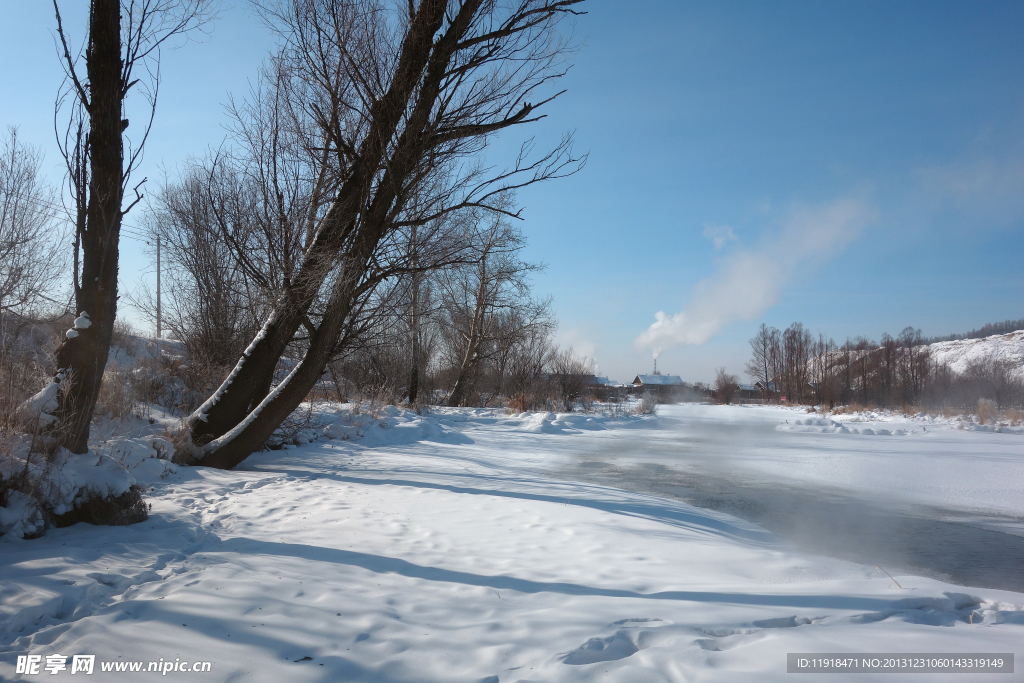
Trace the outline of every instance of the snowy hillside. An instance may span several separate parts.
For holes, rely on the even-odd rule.
[[[963,373],[971,364],[991,359],[1009,361],[1015,365],[1015,376],[1024,381],[1024,329],[1010,333],[997,335],[979,339],[969,339],[939,342],[927,346],[935,363],[948,365],[951,370],[958,374]]]

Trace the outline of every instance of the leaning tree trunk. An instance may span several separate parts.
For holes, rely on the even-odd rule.
[[[121,221],[123,147],[121,109],[123,89],[120,26],[120,4],[118,0],[93,0],[91,7],[87,64],[89,101],[85,106],[89,119],[89,131],[84,142],[89,174],[79,173],[78,178],[88,178],[88,188],[79,188],[79,193],[87,193],[85,219],[78,227],[82,253],[81,280],[75,283],[76,323],[56,353],[59,380],[65,387],[58,393],[57,428],[58,442],[73,453],[85,453],[88,448],[89,429],[110,347],[117,302],[118,244]]]
[[[242,356],[229,376],[218,389],[190,418],[190,431],[193,444],[203,445],[226,434],[244,420],[264,399],[277,362],[305,318],[340,251],[359,228],[359,214],[370,196],[373,179],[381,166],[387,147],[401,121],[406,105],[420,83],[420,76],[431,57],[434,35],[443,22],[446,3],[439,0],[428,0],[421,4],[404,40],[395,77],[388,92],[371,107],[372,123],[351,174],[335,198],[320,230],[310,246],[292,288],[280,298],[262,330]],[[439,83],[432,88],[435,99]]]
[[[265,443],[277,428],[305,399],[319,380],[336,350],[336,344],[350,315],[357,307],[358,297],[367,291],[367,281],[378,245],[391,227],[392,213],[400,188],[419,163],[418,151],[422,144],[421,132],[426,126],[447,62],[447,57],[441,60],[431,59],[422,94],[395,146],[396,150],[369,206],[353,229],[347,250],[335,272],[337,277],[324,313],[303,357],[286,378],[250,411],[241,413],[237,423],[216,438],[193,444],[199,447],[191,458],[203,465],[227,469],[233,468]],[[226,383],[230,389],[234,377],[261,343],[262,332],[249,348]],[[429,37],[439,28],[445,3],[438,3],[439,8],[427,28]],[[446,42],[455,41],[461,33],[445,35]],[[272,324],[280,310],[271,315]],[[310,251],[320,242],[318,237]]]
[[[197,447],[185,460],[200,465],[226,469],[233,468],[262,446],[278,427],[305,399],[320,379],[335,350],[335,345],[352,310],[361,278],[341,278],[335,283],[329,303],[317,329],[310,337],[309,345],[301,360],[281,383],[276,387],[237,425],[221,436]],[[381,236],[367,237],[351,257],[349,271],[367,272],[366,264]]]
[[[530,117],[536,106],[520,100],[546,78],[523,77],[523,91],[508,104],[519,111],[501,119],[502,105],[476,123],[439,128],[430,119],[439,105],[443,111],[451,102],[439,103],[439,95],[450,79],[461,79],[460,70],[489,68],[493,46],[511,36],[525,35],[555,15],[566,12],[580,0],[556,0],[536,7],[524,1],[505,24],[486,27],[486,33],[462,43],[482,7],[493,9],[493,4],[478,0],[464,0],[451,8],[446,0],[423,0],[409,5],[410,16],[387,93],[370,103],[367,129],[344,181],[306,253],[294,285],[277,303],[270,318],[220,387],[189,419],[194,458],[209,466],[231,468],[261,446],[284,419],[301,403],[320,378],[352,316],[372,290],[374,253],[403,207],[407,192],[423,179],[413,175],[436,162],[430,151],[461,139],[481,139],[507,127],[537,120]],[[264,397],[261,389],[301,323],[307,323],[307,311],[333,273],[337,278],[318,328],[310,336],[307,352],[284,381]],[[452,66],[453,55],[465,53],[468,61]],[[548,175],[543,169],[526,185]],[[435,36],[447,20],[449,25],[442,35]]]

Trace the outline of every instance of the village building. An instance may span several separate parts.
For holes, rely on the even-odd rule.
[[[679,376],[658,374],[646,375],[638,374],[632,382],[633,393],[653,392],[657,395],[659,402],[671,402],[681,400],[685,387],[683,380]]]

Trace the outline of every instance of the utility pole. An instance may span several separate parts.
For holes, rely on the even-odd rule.
[[[156,292],[156,334],[158,341],[162,335],[161,322],[162,324],[161,315],[161,251],[160,238],[157,236],[156,243],[157,277]]]

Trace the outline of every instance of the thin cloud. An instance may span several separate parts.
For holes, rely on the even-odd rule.
[[[936,212],[946,212],[952,209],[973,230],[983,226],[1002,227],[1015,224],[1024,219],[1024,155],[1018,154],[999,159],[990,157],[920,168],[914,171],[914,176],[917,181],[919,193],[915,209]]]
[[[704,223],[703,235],[712,241],[716,250],[720,250],[726,244],[731,241],[736,241],[737,237],[731,227],[727,225],[716,225]]]
[[[635,347],[651,349],[656,358],[664,349],[678,345],[700,345],[713,337],[728,323],[736,319],[749,320],[758,317],[777,302],[780,290],[800,268],[810,267],[830,258],[850,244],[873,218],[873,212],[864,202],[854,199],[841,199],[822,206],[793,208],[779,233],[763,240],[759,247],[737,251],[726,258],[715,275],[697,285],[685,310],[672,315],[660,311],[655,314],[655,322],[634,340]]]

